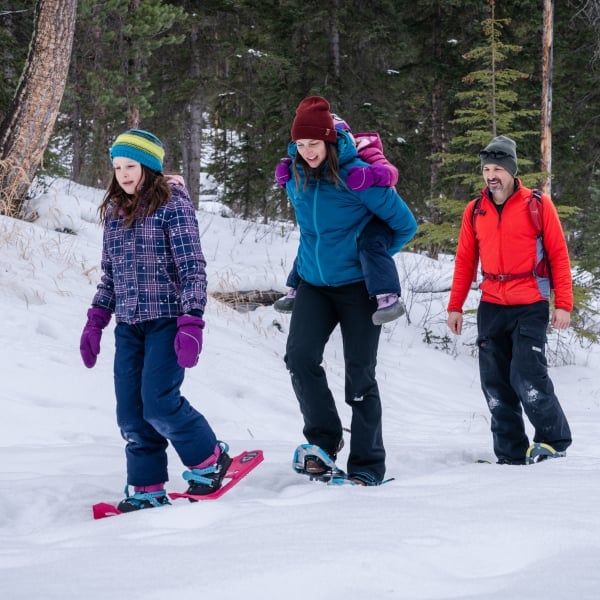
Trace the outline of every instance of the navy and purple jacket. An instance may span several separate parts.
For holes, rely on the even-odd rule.
[[[131,324],[166,317],[176,317],[191,311],[204,312],[207,300],[206,262],[202,251],[198,224],[195,211],[187,191],[183,186],[171,185],[172,194],[169,202],[144,219],[136,220],[132,226],[123,228],[123,217],[114,214],[110,206],[108,212],[109,217],[104,228],[101,265],[103,274],[92,304],[115,313],[116,321]]]

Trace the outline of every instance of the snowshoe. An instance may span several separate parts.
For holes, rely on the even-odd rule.
[[[550,458],[566,457],[566,451],[556,451],[551,445],[544,443],[535,443],[530,445],[526,454],[526,460],[527,464],[533,464],[537,462],[541,462]]]

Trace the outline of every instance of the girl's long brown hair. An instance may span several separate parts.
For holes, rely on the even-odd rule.
[[[168,203],[171,196],[171,189],[164,175],[156,172],[142,165],[143,185],[132,195],[127,194],[118,183],[114,171],[110,182],[99,209],[101,223],[105,224],[111,218],[123,217],[123,227],[130,227],[138,219],[143,219],[151,215],[160,207]]]
[[[315,170],[311,169],[307,162],[302,157],[298,151],[293,162],[293,167],[296,186],[299,186],[300,181],[299,170],[302,169],[304,173],[304,189],[306,189],[311,173],[316,179],[325,178],[337,187],[342,180],[339,174],[339,157],[336,143],[325,142],[326,152],[326,157],[322,164]],[[326,162],[329,168],[324,168]]]

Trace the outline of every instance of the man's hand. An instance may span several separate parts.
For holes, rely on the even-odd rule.
[[[569,327],[570,321],[570,312],[563,309],[555,309],[552,315],[551,321],[551,325],[556,329],[565,329]]]
[[[457,334],[455,335],[460,335],[462,331],[463,319],[463,314],[457,311],[451,311],[448,315],[447,323],[452,333]]]

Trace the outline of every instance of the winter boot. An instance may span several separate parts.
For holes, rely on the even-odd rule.
[[[374,476],[367,472],[356,472],[348,475],[348,480],[355,485],[366,486],[378,486],[382,484],[382,481],[378,480]]]
[[[401,297],[396,294],[382,294],[377,296],[377,300],[378,306],[376,311],[372,316],[372,322],[376,325],[381,325],[396,319],[405,314],[406,309]]]
[[[190,483],[186,493],[193,495],[205,495],[210,494],[216,491],[221,487],[223,479],[232,461],[228,453],[229,447],[225,442],[218,442],[219,454],[216,462],[208,466],[201,468],[193,468],[183,473],[183,478]]]
[[[528,464],[526,460],[527,459],[511,459],[502,457],[497,460],[496,464],[503,465],[524,465]]]
[[[293,309],[296,292],[296,288],[290,288],[287,295],[279,299],[274,302],[273,306],[275,310],[281,313],[291,313]]]
[[[129,486],[125,486],[125,490],[126,498],[121,501],[117,507],[119,511],[123,513],[135,511],[143,509],[152,508],[170,504],[170,502],[165,490],[161,489],[156,491],[137,491],[132,495],[129,494]]]

